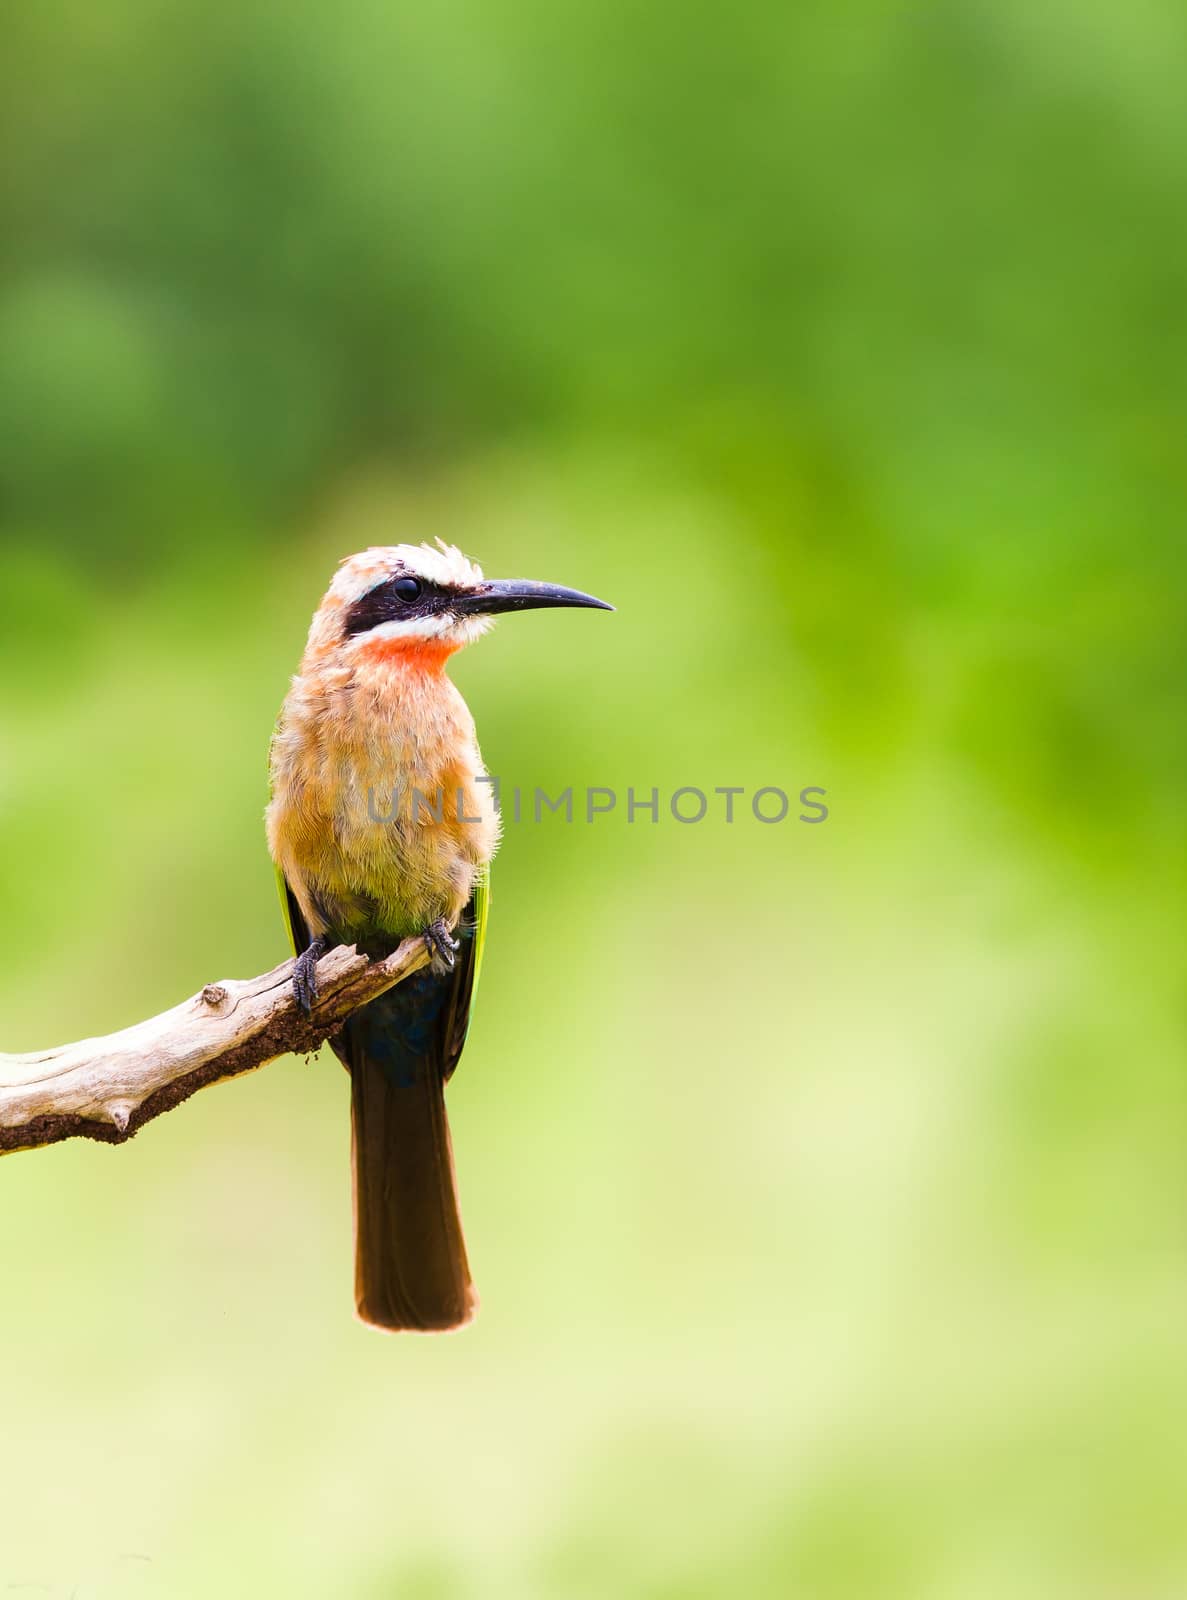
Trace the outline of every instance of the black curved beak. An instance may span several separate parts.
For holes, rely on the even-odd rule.
[[[451,603],[451,610],[464,614],[509,612],[543,608],[566,607],[598,608],[613,611],[614,607],[603,601],[582,592],[557,585],[521,580],[496,580],[483,583],[467,593],[456,597]]]

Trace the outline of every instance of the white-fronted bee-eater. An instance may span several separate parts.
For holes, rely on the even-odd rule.
[[[271,795],[266,827],[297,958],[293,981],[298,1000],[307,1011],[317,1004],[316,961],[337,943],[387,951],[409,935],[424,937],[432,963],[353,1015],[331,1042],[351,1074],[357,1307],[361,1319],[381,1329],[446,1330],[466,1324],[476,1307],[460,1219],[444,1092],[464,1045],[482,954],[489,902],[489,866],[500,834],[496,802],[485,773],[470,712],[445,670],[449,656],[487,631],[498,613],[548,607],[612,607],[577,590],[527,581],[485,581],[480,569],[452,547],[398,546],[367,550],[344,561],[314,617],[302,663],[282,709],[271,751]]]

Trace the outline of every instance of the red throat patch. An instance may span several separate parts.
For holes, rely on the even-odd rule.
[[[364,645],[359,653],[369,661],[405,667],[413,671],[427,673],[440,673],[449,658],[460,646],[444,639],[407,636],[392,638],[378,638]]]

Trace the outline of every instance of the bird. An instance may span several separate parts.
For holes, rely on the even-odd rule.
[[[445,1332],[468,1324],[478,1307],[462,1229],[444,1089],[462,1054],[479,977],[490,903],[490,865],[499,841],[500,822],[493,784],[483,765],[472,715],[445,668],[452,654],[486,634],[499,614],[551,607],[615,609],[581,590],[523,580],[485,580],[480,566],[441,540],[370,548],[343,560],[312,620],[306,648],[280,712],[270,747],[270,794],[265,828],[294,952],[293,989],[298,1004],[311,1015],[318,1000],[317,963],[336,944],[384,954],[410,935],[424,939],[430,963],[349,1017],[330,1043],[350,1073],[357,1317],[384,1331]]]

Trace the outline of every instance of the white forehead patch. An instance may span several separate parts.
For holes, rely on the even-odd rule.
[[[331,585],[330,594],[349,605],[378,584],[403,573],[420,577],[435,585],[469,587],[483,582],[482,570],[456,547],[437,540],[437,546],[404,544],[386,547],[375,547],[344,559]]]

